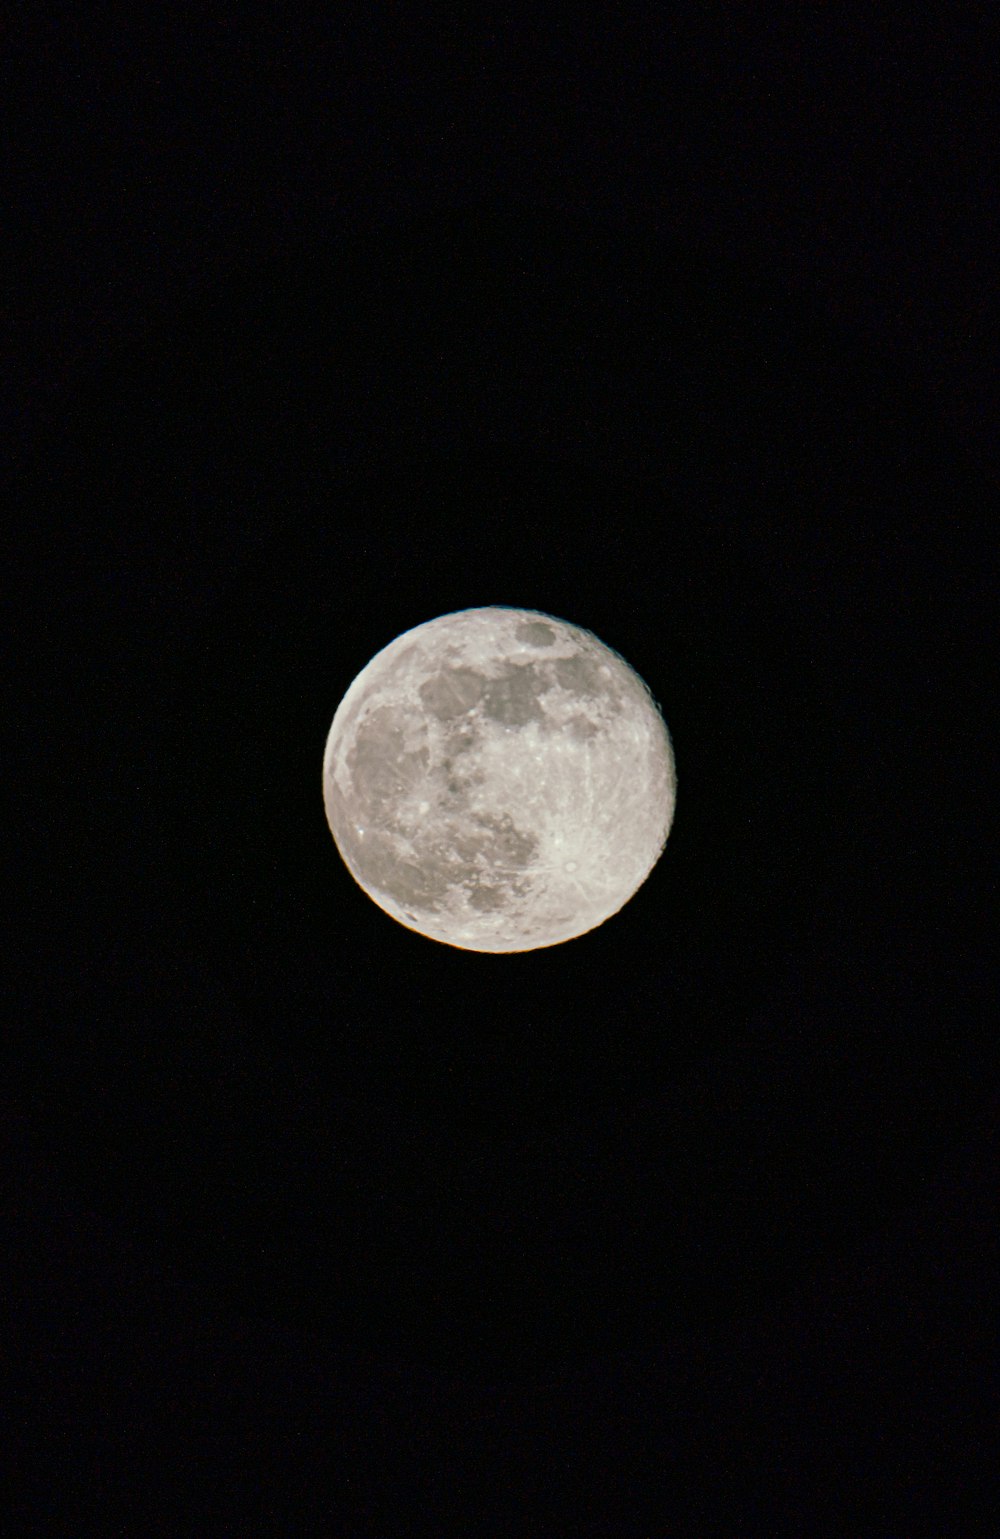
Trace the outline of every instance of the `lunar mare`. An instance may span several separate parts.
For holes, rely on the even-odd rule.
[[[646,685],[621,657],[590,632],[542,613],[499,606],[446,614],[400,635],[372,659],[351,684],[336,711],[326,744],[323,772],[324,810],[338,850],[353,878],[380,908],[406,927],[454,947],[484,952],[518,952],[557,944],[593,929],[619,910],[643,883],[664,850],[677,800],[674,756],[666,725]]]

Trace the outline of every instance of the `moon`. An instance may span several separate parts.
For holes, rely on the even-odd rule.
[[[541,612],[496,605],[446,614],[404,632],[373,657],[348,688],[334,715],[323,757],[325,814],[338,851],[357,884],[388,916],[422,936],[460,949],[493,953],[522,952],[555,945],[590,932],[622,908],[645,881],[662,853],[672,824],[676,798],[676,773],[670,734],[648,687],[620,656],[589,631]]]

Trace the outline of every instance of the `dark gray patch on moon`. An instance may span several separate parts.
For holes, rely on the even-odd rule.
[[[359,824],[359,818],[370,815],[357,805],[349,805],[334,777],[330,776],[328,782],[327,804],[332,828],[339,848],[348,866],[370,887],[387,893],[401,905],[421,908],[426,912],[435,912],[451,884],[446,874],[433,866],[418,865],[412,857],[402,854],[390,831],[382,827]]]
[[[518,665],[508,664],[499,676],[487,682],[483,700],[483,709],[489,718],[503,725],[518,727],[526,725],[532,720],[544,722],[546,718],[539,698],[548,688],[542,671],[532,664]]]
[[[432,777],[443,805],[453,812],[467,801],[470,790],[477,785],[482,785],[485,779],[485,772],[476,765],[476,761],[464,757],[471,751],[476,741],[476,734],[463,732],[459,735],[450,735],[446,743],[446,755],[434,772]]]
[[[472,723],[449,721],[446,736],[452,754],[431,773],[425,722],[399,705],[377,707],[363,724],[344,760],[351,783],[346,796],[329,765],[327,776],[327,805],[331,826],[344,860],[363,885],[392,899],[414,922],[452,906],[461,892],[470,906],[481,913],[502,910],[519,889],[516,880],[535,857],[539,841],[516,826],[510,812],[469,814],[469,789],[485,775],[474,763],[464,770],[464,754],[475,746],[479,736]],[[417,829],[401,827],[398,806],[417,787],[437,809]],[[446,693],[430,697],[448,712],[458,698],[449,680]],[[513,714],[518,715],[520,695],[511,694]]]
[[[600,671],[600,665],[597,660],[584,654],[580,653],[569,657],[556,659],[553,665],[559,683],[570,693],[586,698],[603,697],[617,699],[618,693],[614,680]]]
[[[484,851],[484,843],[478,832],[463,821],[454,825],[449,831],[448,848],[448,859],[453,863],[456,881],[463,882],[474,880],[478,869],[477,861]]]
[[[495,912],[507,906],[507,893],[502,889],[485,885],[473,885],[469,893],[469,903],[476,910],[482,912]]]
[[[534,835],[526,833],[517,827],[509,813],[498,814],[477,814],[474,821],[486,830],[486,850],[490,864],[495,866],[524,868],[528,866],[538,849],[538,840]]]
[[[449,668],[435,675],[420,685],[419,694],[425,709],[439,720],[446,721],[463,715],[477,704],[483,695],[486,682],[480,674],[469,668]]]
[[[470,906],[480,912],[497,912],[507,907],[513,894],[524,891],[524,887],[516,878],[529,867],[538,850],[538,839],[517,827],[509,813],[495,814],[474,814],[470,823],[454,831],[449,850],[449,857],[463,862],[456,872],[456,882],[465,888]]]
[[[354,743],[347,756],[347,763],[361,809],[367,815],[395,802],[401,792],[416,783],[427,770],[429,763],[429,749],[425,746],[409,750],[406,745],[407,727],[412,730],[415,723],[403,712],[393,707],[383,706],[375,709],[358,731]],[[425,735],[422,723],[417,719],[418,730]]]
[[[538,647],[547,647],[553,645],[556,639],[555,633],[549,625],[536,621],[530,621],[519,624],[515,630],[515,639],[521,643]]]
[[[491,875],[501,871],[522,870],[529,866],[538,848],[538,839],[517,827],[510,814],[476,813],[455,820],[448,829],[446,845],[443,851],[437,851],[432,858],[444,858],[452,868],[454,882],[461,883],[475,879],[480,872]]]
[[[480,813],[457,820],[449,826],[443,841],[439,830],[432,843],[426,834],[416,836],[415,851],[422,873],[426,873],[431,897],[436,900],[449,891],[464,889],[469,905],[480,912],[496,912],[507,906],[513,893],[519,889],[515,879],[530,866],[538,847],[538,840],[517,827],[509,813],[495,814]]]
[[[451,753],[458,755],[469,752],[476,746],[479,740],[479,732],[471,725],[464,723],[456,730],[452,730],[447,739],[448,748]]]
[[[364,844],[363,861],[359,868],[368,883],[392,897],[401,907],[410,906],[429,912],[435,912],[451,885],[447,872],[436,863],[401,856],[387,836],[377,834],[370,840],[366,837]]]
[[[380,839],[375,864],[370,861],[367,846],[361,868],[364,877],[402,905],[434,913],[448,893],[464,888],[470,905],[481,913],[505,908],[515,887],[510,880],[529,866],[539,846],[535,837],[518,829],[509,813],[497,814],[476,814],[449,827],[443,840],[439,828],[432,839],[426,832],[416,834],[409,857],[383,855]]]
[[[598,736],[600,730],[596,724],[582,715],[574,715],[567,724],[570,736],[577,742],[587,742]]]

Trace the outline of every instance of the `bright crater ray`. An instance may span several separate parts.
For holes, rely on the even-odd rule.
[[[643,883],[662,853],[674,815],[676,779],[670,735],[649,690],[623,659],[588,631],[538,612],[499,606],[466,610],[434,619],[401,635],[375,656],[350,685],[334,716],[325,749],[323,783],[327,819],[342,859],[359,885],[385,912],[410,929],[448,945],[483,952],[517,952],[548,946],[582,935],[616,913]]]

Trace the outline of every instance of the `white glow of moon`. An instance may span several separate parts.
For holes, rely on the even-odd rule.
[[[586,630],[540,612],[497,606],[447,614],[407,631],[379,652],[353,680],[335,713],[324,754],[323,789],[327,819],[341,857],[357,882],[379,907],[404,926],[436,941],[479,952],[520,952],[554,945],[591,931],[623,907],[645,880],[664,850],[677,798],[674,756],[666,725],[646,685],[621,657]]]

